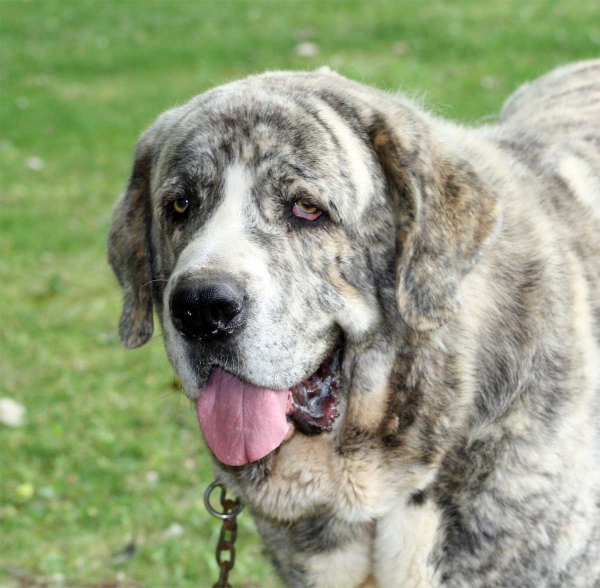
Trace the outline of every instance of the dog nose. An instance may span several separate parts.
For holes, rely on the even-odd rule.
[[[178,331],[189,339],[212,339],[230,336],[242,328],[245,318],[246,296],[240,288],[232,283],[221,282],[201,285],[183,284],[178,285],[171,296],[170,305],[173,324]]]

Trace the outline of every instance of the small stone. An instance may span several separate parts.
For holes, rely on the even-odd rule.
[[[23,424],[26,411],[25,407],[15,400],[8,398],[2,398],[0,401],[0,423],[10,427],[19,427]]]
[[[167,529],[166,534],[169,537],[178,537],[184,534],[184,527],[177,523],[174,523]]]
[[[145,478],[147,482],[152,483],[156,483],[159,481],[160,477],[158,473],[154,471],[150,471],[146,473]]]
[[[27,159],[26,164],[28,168],[37,171],[41,170],[45,166],[45,162],[40,158],[36,156],[32,156]]]
[[[316,56],[319,52],[319,47],[315,43],[309,42],[302,42],[297,45],[295,49],[296,56],[305,57],[312,57]]]
[[[113,565],[120,565],[129,561],[135,558],[137,550],[136,542],[132,540],[124,546],[125,547],[116,553],[111,560]]]

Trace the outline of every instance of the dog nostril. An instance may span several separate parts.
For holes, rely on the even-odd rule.
[[[214,306],[213,310],[216,320],[221,320],[223,321],[230,320],[236,316],[240,311],[242,305],[237,301],[230,302],[224,302],[218,306],[218,304]]]
[[[215,307],[215,308],[208,310],[208,315],[210,320],[215,324],[226,323],[229,318],[232,318],[233,315],[227,313],[224,308]]]

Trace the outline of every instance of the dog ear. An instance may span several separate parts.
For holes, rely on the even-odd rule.
[[[418,330],[429,330],[444,325],[460,307],[460,281],[471,269],[487,243],[495,233],[500,217],[499,203],[467,162],[448,152],[424,130],[412,135],[412,145],[403,145],[398,133],[390,127],[387,121],[377,120],[370,133],[373,146],[386,175],[396,216],[396,271],[397,303],[402,317],[411,328]]]
[[[137,145],[132,173],[125,193],[120,197],[115,206],[108,241],[108,260],[123,290],[123,307],[119,325],[119,333],[122,344],[129,348],[135,348],[147,343],[153,332],[153,310],[151,282],[150,234],[152,217],[150,197],[150,176],[152,153],[150,142],[142,137]]]

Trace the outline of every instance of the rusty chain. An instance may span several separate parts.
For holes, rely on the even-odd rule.
[[[214,481],[207,489],[204,497],[205,505],[210,514],[223,521],[216,550],[216,559],[220,569],[220,576],[212,588],[232,588],[228,580],[229,573],[234,566],[235,560],[235,541],[237,533],[237,515],[242,511],[243,507],[239,499],[233,500],[226,497],[226,489],[220,482]],[[222,512],[216,511],[210,503],[210,496],[214,488],[221,487],[220,503],[222,508]],[[228,552],[230,553],[227,559],[222,556]]]

